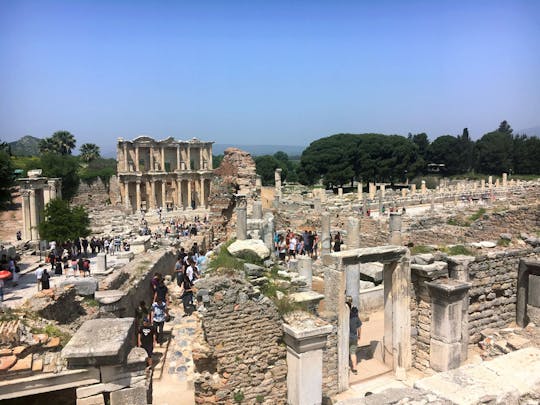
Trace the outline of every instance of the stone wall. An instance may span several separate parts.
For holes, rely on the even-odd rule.
[[[214,236],[217,242],[222,242],[232,237],[233,231],[236,223],[235,204],[234,193],[242,194],[246,196],[249,211],[261,190],[257,190],[256,181],[257,178],[255,162],[249,153],[236,148],[227,148],[224,153],[224,157],[220,165],[214,172],[215,176],[212,182],[211,191],[209,197],[210,216],[209,217]]]
[[[489,328],[501,328],[507,326],[516,319],[517,280],[519,260],[523,258],[540,259],[540,248],[536,248],[493,253],[488,256],[478,256],[469,266],[469,276],[472,287],[469,292],[469,331],[471,344],[477,343],[481,340],[480,331]]]
[[[82,181],[79,185],[78,190],[72,200],[72,204],[77,205],[81,205],[87,208],[93,208],[102,207],[105,205],[110,203],[109,191],[107,186],[99,177],[90,183]]]
[[[416,272],[412,271],[411,278],[411,331],[412,366],[420,370],[424,371],[429,368],[431,329],[431,299],[427,287],[424,283],[426,279],[419,276]]]
[[[194,378],[196,403],[234,403],[241,397],[243,403],[284,404],[287,399],[287,383],[286,347],[282,344],[282,320],[271,300],[262,296],[247,282],[235,276],[217,276],[203,279],[197,284],[200,294],[204,294],[208,299],[206,310],[201,312],[204,333],[193,346],[193,357],[197,373]]]
[[[100,311],[111,313],[119,317],[126,317],[133,316],[136,308],[141,300],[146,301],[148,305],[151,301],[151,295],[150,283],[151,279],[156,272],[166,275],[172,275],[177,256],[170,250],[147,251],[144,255],[140,255],[120,269],[116,270],[99,283],[99,290],[96,294],[96,299],[100,304]]]

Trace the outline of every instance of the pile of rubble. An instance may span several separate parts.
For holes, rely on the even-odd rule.
[[[483,360],[486,360],[524,348],[532,346],[531,341],[517,333],[522,330],[517,328],[506,328],[498,330],[489,328],[480,332],[482,339],[478,344],[479,348],[483,351],[480,354]],[[530,324],[527,328],[534,328],[534,324]]]

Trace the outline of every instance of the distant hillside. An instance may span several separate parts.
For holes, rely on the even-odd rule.
[[[27,135],[18,140],[19,141],[10,142],[9,145],[10,146],[12,155],[19,156],[37,156],[39,153],[39,143],[41,139],[31,136]]]
[[[533,127],[516,131],[512,132],[515,134],[525,134],[529,136],[535,136],[540,137],[540,126],[537,126]]]
[[[222,144],[214,144],[212,150],[214,155],[218,155],[223,154],[224,150],[230,147],[235,147],[248,152],[254,156],[268,155],[272,155],[278,151],[282,151],[286,153],[290,156],[297,156],[301,155],[306,146],[296,145],[244,145]]]

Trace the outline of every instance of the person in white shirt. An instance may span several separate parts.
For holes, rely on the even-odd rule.
[[[41,288],[41,281],[43,273],[43,268],[41,264],[38,267],[35,272],[37,284],[37,288],[39,292]]]

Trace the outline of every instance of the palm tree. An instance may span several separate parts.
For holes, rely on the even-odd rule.
[[[58,146],[58,152],[63,155],[70,155],[73,148],[75,148],[76,141],[75,138],[69,131],[61,130],[62,131],[57,131],[53,134],[52,138]]]
[[[90,143],[86,143],[80,146],[80,156],[83,161],[88,162],[100,158],[100,148],[96,144]]]
[[[46,138],[39,141],[39,149],[40,153],[57,153],[58,151],[58,147],[56,143],[53,139],[54,138]]]

